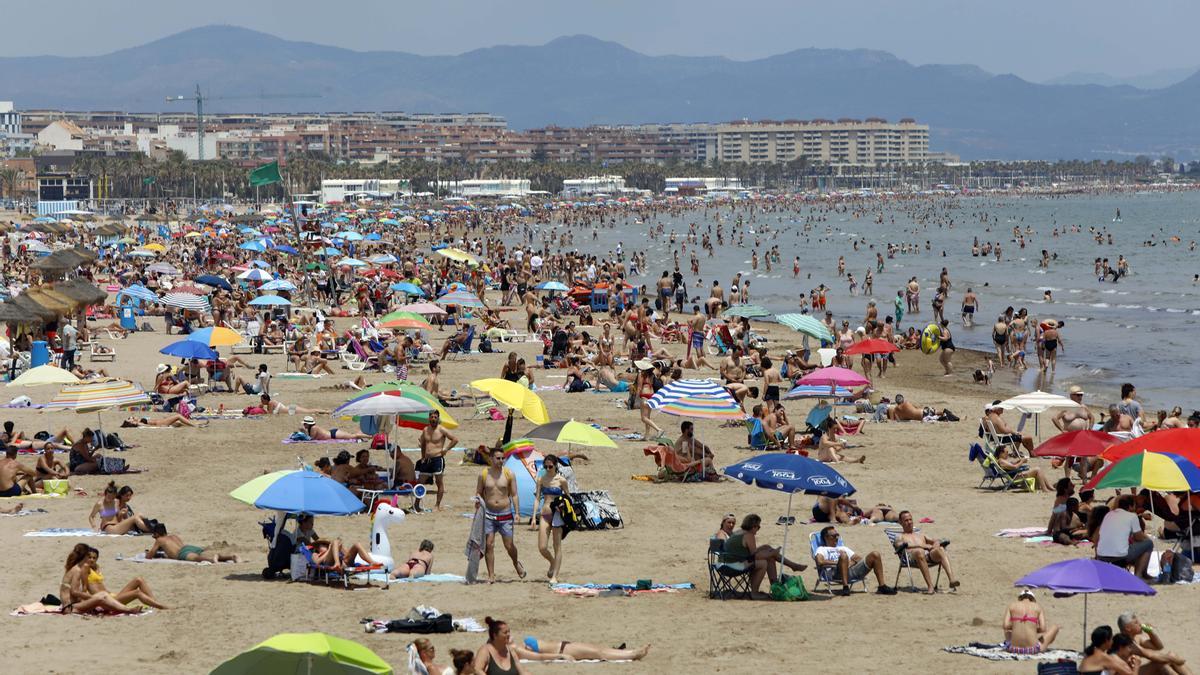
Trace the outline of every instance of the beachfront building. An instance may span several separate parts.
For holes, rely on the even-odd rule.
[[[324,203],[330,203],[352,201],[365,197],[373,199],[391,199],[397,195],[411,192],[410,181],[399,179],[326,179],[321,181],[320,200]]]
[[[485,197],[523,196],[531,193],[531,181],[527,179],[470,179],[472,180],[443,181],[439,183],[440,190],[452,196],[468,198]]]
[[[664,193],[668,194],[691,195],[702,194],[712,191],[739,191],[744,189],[739,179],[735,178],[713,177],[667,177],[665,181]]]
[[[588,196],[598,194],[605,194],[609,195],[618,194],[627,190],[624,177],[615,175],[607,175],[605,176],[595,176],[579,179],[567,179],[563,181],[562,195],[568,197]]]
[[[22,120],[21,113],[16,110],[12,101],[0,101],[0,137],[22,133]]]

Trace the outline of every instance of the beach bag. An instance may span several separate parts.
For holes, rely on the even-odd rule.
[[[126,460],[115,457],[103,456],[98,458],[100,470],[102,474],[120,474],[125,472],[127,467]]]
[[[1172,583],[1183,582],[1191,583],[1194,579],[1194,574],[1193,561],[1189,558],[1182,555],[1176,555],[1172,562],[1170,574],[1170,580]]]
[[[493,353],[494,350],[492,341],[487,337],[482,337],[479,343],[479,351],[482,353]]]
[[[809,594],[802,581],[801,577],[784,575],[780,581],[771,584],[771,595],[774,600],[779,601],[803,601],[809,599]]]
[[[292,434],[289,438],[290,441],[295,442],[307,442],[313,439],[306,433],[297,431]]]
[[[176,412],[185,419],[190,419],[192,413],[193,407],[186,398],[180,400],[176,407]]]
[[[66,496],[70,490],[69,481],[66,479],[46,479],[42,481],[44,493],[48,495],[54,494]]]
[[[408,619],[395,619],[387,622],[387,631],[424,634],[445,633],[454,633],[452,614],[446,613],[432,618]]]

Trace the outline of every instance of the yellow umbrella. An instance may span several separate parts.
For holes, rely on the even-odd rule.
[[[236,332],[228,328],[218,326],[198,330],[190,335],[187,340],[197,341],[201,342],[210,347],[214,347],[231,346],[241,344],[244,340],[243,336]]]
[[[147,244],[141,248],[147,250],[151,250],[159,253],[163,252],[167,249],[163,244],[155,242],[156,243]]]
[[[477,259],[471,254],[458,248],[448,247],[437,250],[438,254],[457,262],[461,262],[471,264],[478,264]]]
[[[186,238],[196,238],[204,236],[200,231],[190,231],[183,236]]]
[[[526,419],[535,424],[548,424],[551,420],[544,402],[532,391],[523,385],[498,378],[486,378],[470,382],[471,387],[482,391],[498,402],[515,410],[519,410]]]
[[[7,384],[8,387],[23,386],[34,386],[50,384],[75,384],[81,381],[69,371],[49,364],[45,364],[28,370],[18,377]]]

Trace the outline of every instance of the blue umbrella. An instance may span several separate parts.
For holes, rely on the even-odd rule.
[[[134,284],[118,292],[118,297],[123,295],[147,302],[157,302],[159,298],[156,293],[138,284]]]
[[[188,339],[184,339],[168,345],[160,350],[160,353],[183,358],[191,358],[211,360],[216,360],[218,356],[217,352],[211,348],[204,342]]]
[[[276,306],[291,305],[292,303],[286,299],[279,296],[271,295],[264,295],[251,300],[247,305],[258,306]]]
[[[266,248],[265,244],[259,240],[252,240],[239,245],[239,249],[248,250],[258,252],[264,252]]]
[[[342,484],[320,473],[300,470],[296,471],[280,471],[255,478],[230,493],[234,498],[261,509],[318,515],[347,515],[359,512],[365,508],[363,502]]]
[[[405,294],[414,296],[425,297],[426,293],[419,287],[409,282],[398,282],[393,284],[389,287],[392,291],[405,293]]]
[[[556,281],[547,281],[536,285],[534,289],[548,291],[560,291],[564,292],[570,289],[563,283]]]
[[[259,259],[255,259],[251,261],[251,265],[264,269],[270,269],[271,264],[263,260]]]
[[[831,497],[841,497],[853,494],[856,490],[842,475],[825,463],[800,455],[785,453],[767,453],[724,468],[724,473],[747,484],[788,493],[788,517],[785,523],[785,531],[781,554],[786,552],[787,536],[791,521],[792,502],[794,494],[799,493]]]
[[[331,247],[327,247],[319,249],[315,252],[318,255],[331,256],[340,255],[341,251],[339,249]]]
[[[263,284],[259,289],[261,291],[286,291],[288,292],[297,290],[297,287],[290,281],[283,279],[278,279]]]
[[[210,274],[206,274],[195,277],[194,281],[199,283],[228,291],[232,291],[233,287],[228,281],[221,277]]]
[[[294,255],[298,254],[298,250],[291,246],[287,245],[279,245],[275,247],[276,251],[290,255]]]

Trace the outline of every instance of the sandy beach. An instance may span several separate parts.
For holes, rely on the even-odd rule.
[[[766,540],[782,544],[783,528],[773,523],[786,510],[786,495],[733,482],[659,485],[629,479],[654,470],[641,442],[620,441],[618,450],[593,449],[576,470],[582,489],[609,489],[626,521],[623,530],[574,533],[566,540],[562,582],[692,582],[697,590],[629,597],[574,598],[552,593],[538,577],[546,572],[532,532],[520,527],[516,540],[530,577],[520,582],[498,550],[499,583],[492,586],[424,583],[346,591],[321,585],[261,581],[266,548],[256,523],[266,515],[228,497],[229,492],[252,477],[356,445],[281,445],[301,419],[285,415],[256,420],[219,420],[202,429],[124,429],[120,436],[136,446],[120,455],[145,473],[115,477],[135,489],[134,510],[161,520],[186,542],[242,555],[247,563],[214,565],[135,564],[115,559],[147,549],[150,538],[27,538],[22,533],[38,528],[87,527],[87,516],[108,477],[72,477],[90,496],[26,500],[27,506],[48,511],[25,517],[0,517],[0,537],[8,557],[0,601],[6,611],[57,591],[65,555],[78,540],[95,545],[110,589],[140,575],[172,609],[130,618],[4,617],[8,672],[206,672],[227,658],[279,632],[321,631],[363,642],[403,673],[405,645],[415,636],[363,633],[360,618],[397,618],[421,603],[460,616],[505,618],[517,637],[654,646],[645,662],[591,665],[530,664],[536,673],[580,669],[599,672],[806,672],[825,664],[847,672],[1029,672],[1034,666],[942,653],[943,646],[1003,640],[999,624],[1016,578],[1047,563],[1091,553],[993,537],[998,529],[1045,525],[1053,496],[978,491],[980,469],[965,456],[984,402],[1007,394],[1003,386],[968,385],[972,355],[960,351],[956,376],[943,378],[935,358],[905,351],[879,388],[887,396],[901,393],[917,404],[950,409],[963,419],[957,423],[890,423],[871,426],[855,440],[868,457],[865,465],[839,465],[863,504],[888,503],[935,522],[921,525],[929,535],[952,540],[950,552],[963,586],[957,593],[930,596],[907,592],[907,572],[896,597],[865,594],[792,603],[708,600],[704,546],[725,512],[762,514]],[[470,500],[479,467],[459,465],[457,453],[450,458],[444,511],[414,515],[391,531],[394,555],[402,559],[424,537],[436,542],[436,572],[463,574]],[[1118,613],[1131,608],[1158,626],[1170,648],[1197,662],[1200,650],[1193,641],[1197,589],[1192,586],[1161,587],[1153,599],[1098,595],[1090,599],[1089,627],[1114,622]],[[572,418],[631,428],[638,426],[635,414],[616,406],[614,394],[541,392],[554,419]],[[168,338],[160,331],[107,342],[119,352],[112,373],[149,384]],[[274,380],[274,394],[285,402],[331,409],[348,397],[345,392],[317,390],[338,380],[328,377],[317,380]],[[1081,644],[1082,599],[1039,596],[1049,620],[1063,627],[1056,646],[1077,649]],[[442,386],[465,391],[467,380],[499,373],[503,354],[476,354],[445,363]],[[696,434],[716,449],[719,467],[750,456],[743,431],[700,420]],[[5,417],[28,433],[94,424],[95,416],[7,409]],[[890,583],[897,567],[881,526],[841,526],[847,544],[860,553],[881,549]],[[797,497],[788,549],[808,563],[811,498]],[[463,445],[490,443],[502,433],[504,423],[469,419],[470,408],[457,408]],[[367,542],[371,526],[361,516],[317,519],[318,533]],[[478,633],[430,636],[446,663],[451,648],[476,649],[484,640]],[[238,410],[252,400],[247,395],[208,394],[201,404]],[[784,348],[794,335],[777,325],[768,331],[773,350]],[[540,385],[562,384],[555,371],[538,371]],[[116,430],[124,414],[103,413],[105,430]],[[54,386],[25,391],[39,402],[53,396]],[[803,418],[811,403],[789,402],[793,418]],[[659,424],[674,434],[680,420],[656,414]],[[519,344],[514,349],[531,360],[539,345]],[[279,372],[282,356],[254,357]],[[401,429],[402,444],[415,447],[416,432]],[[811,569],[802,575],[811,589],[816,577]]]

